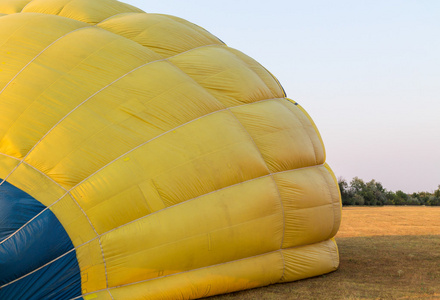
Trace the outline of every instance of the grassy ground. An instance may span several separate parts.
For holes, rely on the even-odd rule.
[[[343,209],[343,217],[340,230],[336,238],[340,253],[340,267],[338,271],[321,276],[290,283],[280,284],[208,298],[212,300],[285,299],[440,299],[440,207],[356,207]]]

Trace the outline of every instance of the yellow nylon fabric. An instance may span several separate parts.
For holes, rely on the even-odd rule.
[[[26,5],[33,0],[17,0],[13,1],[7,0],[0,0],[0,5],[1,11],[0,16],[4,14],[10,14],[17,13],[21,12]]]
[[[325,160],[324,146],[316,126],[302,107],[286,97],[280,84],[264,67],[238,50],[232,49],[204,29],[177,17],[146,13],[129,5],[113,0],[0,0],[0,176],[37,199],[52,210],[68,233],[75,248],[80,269],[84,299],[192,299],[319,275],[338,269],[338,248],[333,240],[340,223],[340,196],[336,180]]]

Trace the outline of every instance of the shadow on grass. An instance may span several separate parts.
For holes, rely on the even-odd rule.
[[[243,299],[340,299],[440,299],[440,235],[427,235],[423,236],[386,236],[337,238],[340,255],[340,268],[335,272],[312,278],[289,283],[275,285],[208,298],[212,300]]]

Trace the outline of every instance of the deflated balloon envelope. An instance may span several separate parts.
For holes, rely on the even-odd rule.
[[[3,0],[0,4],[0,299],[190,299],[316,276],[335,270],[339,263],[336,244],[332,238],[338,230],[340,219],[340,197],[335,177],[325,161],[324,147],[316,126],[302,107],[286,97],[278,81],[260,64],[239,51],[228,47],[220,40],[202,28],[176,17],[145,12],[126,4],[112,0]]]

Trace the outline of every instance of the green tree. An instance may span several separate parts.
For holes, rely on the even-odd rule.
[[[365,204],[365,200],[363,196],[359,194],[355,194],[353,198],[354,204],[357,205],[363,205]]]
[[[365,186],[365,184],[363,180],[357,177],[355,177],[351,180],[350,185],[350,189],[353,193],[354,194],[361,194],[361,193]]]
[[[397,196],[396,195],[393,191],[387,191],[385,195],[386,196],[386,200],[385,204],[388,205],[395,205],[395,200]]]
[[[438,198],[440,198],[440,186],[439,184],[437,190],[434,191],[434,196]]]
[[[394,200],[394,205],[405,205],[407,204],[408,196],[407,194],[400,190],[399,190],[395,192],[396,196]]]
[[[406,203],[406,205],[420,205],[421,203],[419,199],[415,197],[409,196],[408,197]]]
[[[386,191],[383,187],[381,183],[376,181],[373,178],[372,180],[366,183],[362,193],[367,205],[384,205],[386,201]]]
[[[340,177],[338,179],[338,183],[341,195],[342,205],[354,205],[354,201],[352,196],[350,192],[349,186],[347,182],[344,178]]]
[[[427,205],[434,206],[440,206],[440,198],[435,196],[435,194],[430,196],[427,202]]]

